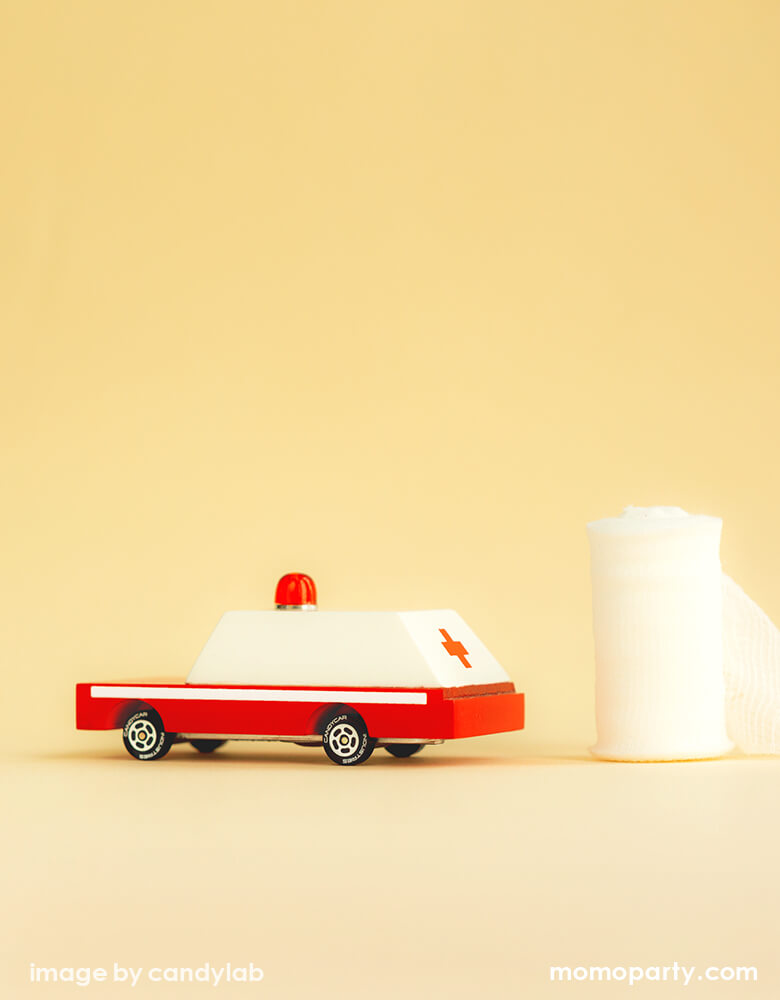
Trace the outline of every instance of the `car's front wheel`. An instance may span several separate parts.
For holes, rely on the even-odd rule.
[[[165,731],[161,717],[153,708],[147,707],[138,710],[129,717],[124,725],[123,734],[124,746],[131,755],[139,760],[147,761],[160,759],[168,753],[176,735]]]
[[[348,766],[362,763],[370,757],[374,749],[376,741],[369,736],[367,726],[359,713],[348,709],[338,709],[326,717],[322,737],[324,750],[330,760],[337,764]]]

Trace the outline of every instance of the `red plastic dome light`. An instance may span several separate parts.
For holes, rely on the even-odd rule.
[[[303,610],[316,609],[317,605],[316,587],[312,578],[306,574],[300,573],[290,573],[283,576],[277,584],[275,599],[277,609],[284,610]]]

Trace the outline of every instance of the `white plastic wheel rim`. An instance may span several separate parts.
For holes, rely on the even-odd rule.
[[[131,724],[128,730],[127,737],[129,743],[133,749],[142,752],[150,750],[153,746],[158,732],[151,722],[146,719],[138,719]]]
[[[357,751],[360,740],[359,734],[357,730],[352,724],[342,723],[333,728],[330,733],[328,739],[328,744],[331,750],[335,755],[345,758],[351,756]]]

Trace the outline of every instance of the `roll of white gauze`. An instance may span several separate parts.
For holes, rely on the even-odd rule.
[[[719,518],[688,514],[677,507],[627,508],[622,516],[589,523],[596,665],[597,742],[592,754],[603,759],[635,761],[694,759],[716,757],[732,748],[726,731],[722,630],[722,590],[719,545],[722,523]]]

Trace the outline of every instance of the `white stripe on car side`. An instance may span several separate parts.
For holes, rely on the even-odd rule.
[[[133,698],[166,700],[288,702],[346,702],[356,704],[384,704],[417,705],[427,704],[427,692],[332,690],[301,690],[230,688],[162,687],[91,685],[90,692],[92,698]]]

